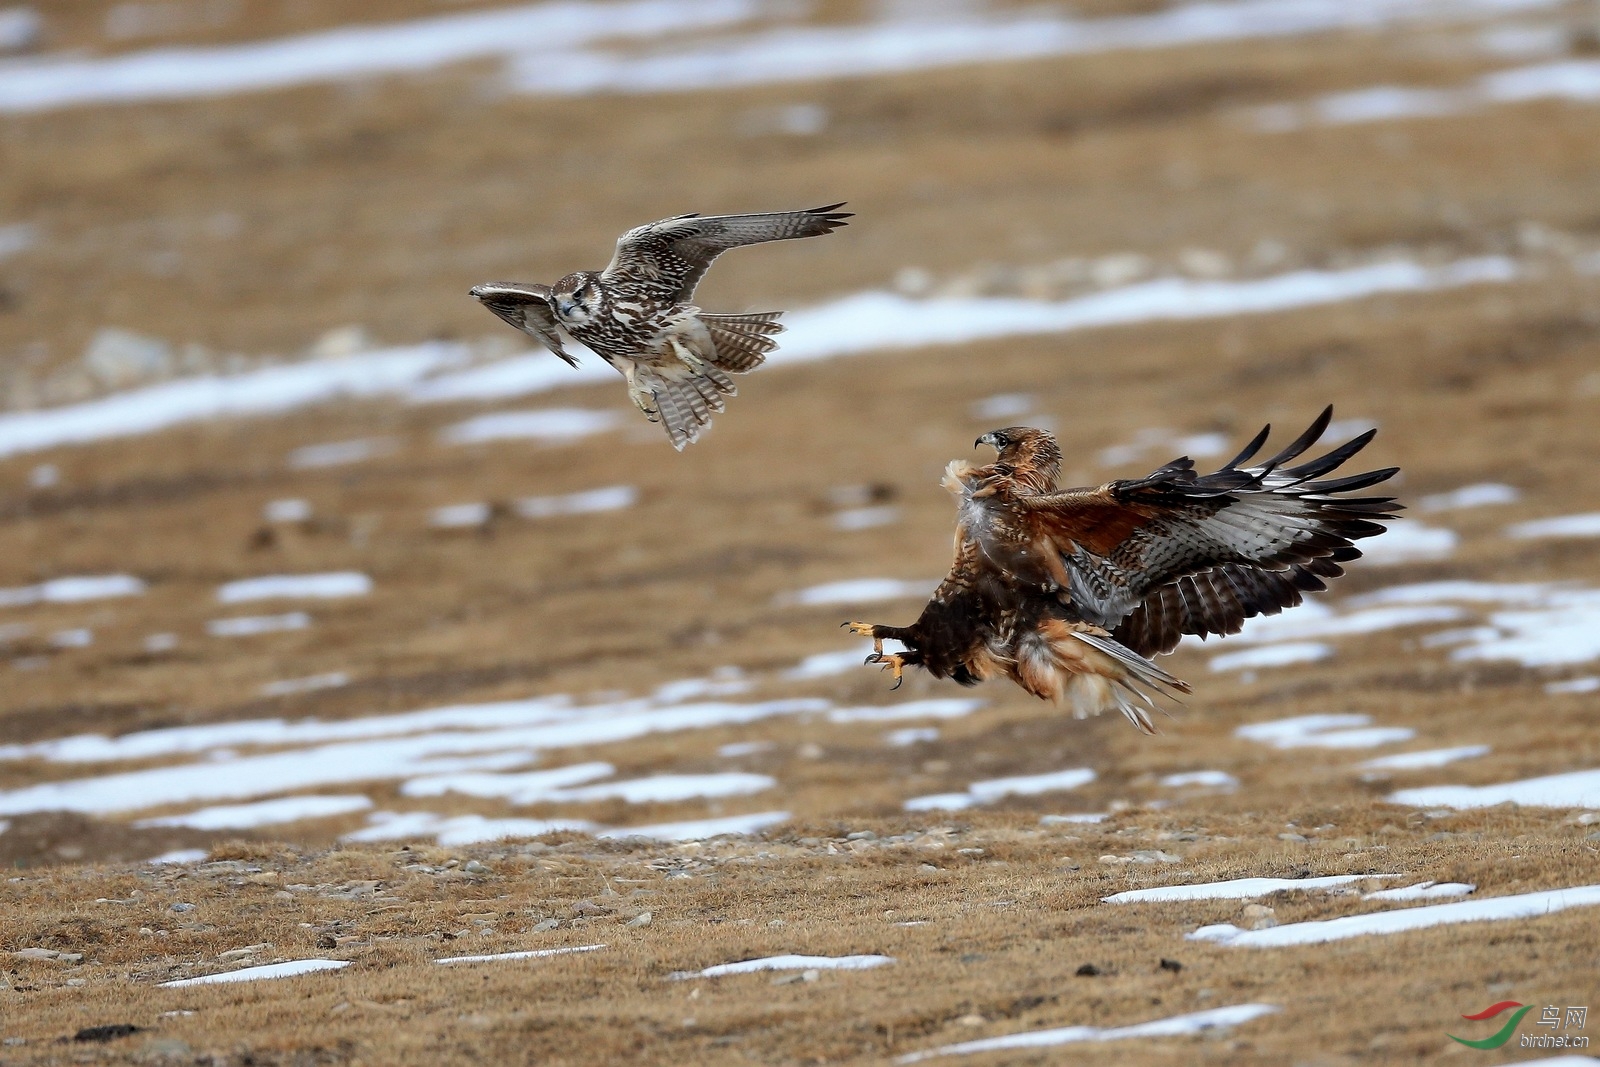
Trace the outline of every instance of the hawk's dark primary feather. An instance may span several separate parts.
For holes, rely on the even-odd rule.
[[[945,483],[961,500],[955,564],[915,624],[904,628],[853,624],[858,633],[904,642],[908,652],[880,658],[897,669],[913,664],[964,683],[1003,673],[1039,697],[1070,700],[1081,715],[1117,706],[1145,730],[1151,693],[1187,691],[1188,687],[1147,659],[1172,650],[1183,635],[1236,634],[1246,619],[1291,608],[1362,554],[1353,542],[1382,532],[1400,507],[1391,497],[1355,495],[1395,475],[1394,467],[1336,478],[1327,477],[1369,443],[1376,431],[1364,433],[1317,458],[1292,465],[1322,436],[1331,418],[1331,406],[1300,437],[1269,459],[1247,466],[1269,436],[1266,428],[1233,461],[1201,476],[1187,456],[1170,462],[1144,478],[1063,491],[1054,488],[1061,455],[1052,435],[1026,426],[997,430],[979,439],[998,448],[997,462],[982,468],[952,462]]]

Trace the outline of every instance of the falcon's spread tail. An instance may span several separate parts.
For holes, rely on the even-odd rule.
[[[711,423],[712,414],[725,410],[724,396],[737,395],[736,386],[725,372],[714,366],[704,365],[697,371],[681,364],[662,367],[638,366],[635,372],[640,387],[653,395],[658,420],[662,423],[674,448],[679,451],[697,440],[702,429]]]
[[[715,350],[712,360],[725,370],[742,373],[758,367],[778,344],[772,337],[786,328],[777,321],[782,312],[768,312],[733,315],[700,313],[699,318],[710,334]]]

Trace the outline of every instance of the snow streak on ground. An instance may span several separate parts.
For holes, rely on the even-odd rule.
[[[207,48],[167,48],[102,58],[60,55],[11,62],[0,70],[0,110],[26,112],[81,105],[203,98],[376,76],[414,74],[457,63],[501,57],[513,59],[511,83],[524,91],[559,93],[676,91],[890,73],[960,65],[1134,49],[1154,49],[1458,18],[1480,18],[1553,5],[1553,0],[1354,0],[1246,0],[1186,4],[1142,15],[1081,20],[1042,13],[977,20],[916,16],[845,26],[772,29],[705,45],[627,54],[585,48],[599,40],[623,38],[647,41],[679,33],[703,39],[708,32],[782,10],[753,0],[623,0],[617,3],[560,1],[384,24],[345,27],[281,39]]]
[[[1408,740],[1415,736],[1415,730],[1403,727],[1370,727],[1371,717],[1363,714],[1346,713],[1342,714],[1316,714],[1241,726],[1235,730],[1235,736],[1268,744],[1280,749],[1308,747],[1343,748],[1367,748]]]
[[[1093,781],[1097,775],[1087,767],[1043,774],[996,779],[971,783],[965,793],[938,794],[911,798],[903,804],[906,811],[959,810],[983,803],[990,803],[1011,795],[1033,795],[1073,789]]]
[[[1462,760],[1474,758],[1487,754],[1490,750],[1489,745],[1468,745],[1449,748],[1427,750],[1389,755],[1368,760],[1358,765],[1361,770],[1409,770],[1439,767]]]
[[[0,111],[35,111],[77,105],[197,98],[269,90],[368,76],[418,73],[454,63],[571,48],[599,38],[648,37],[705,28],[750,18],[760,10],[755,0],[622,0],[616,3],[560,0],[551,2],[372,26],[355,26],[253,43],[207,48],[167,48],[105,58],[59,56],[13,62],[0,69]]]
[[[1425,900],[1451,898],[1470,895],[1476,890],[1476,886],[1468,883],[1439,883],[1429,881],[1410,886],[1377,891],[1363,895],[1363,900]]]
[[[1191,1013],[1118,1028],[1103,1028],[1083,1025],[1027,1032],[954,1044],[899,1057],[897,1063],[913,1063],[930,1058],[954,1055],[966,1055],[1015,1049],[1036,1048],[1087,1042],[1102,1042],[1141,1038],[1155,1038],[1197,1035],[1233,1027],[1281,1010],[1277,1006],[1262,1004],[1244,1004]]]
[[[1266,313],[1353,300],[1383,293],[1417,292],[1513,281],[1518,271],[1512,260],[1484,256],[1433,268],[1401,260],[1335,271],[1306,270],[1254,280],[1208,282],[1169,277],[1056,302],[998,298],[914,300],[882,291],[865,293],[789,315],[781,349],[770,355],[767,367],[918,346],[954,344],[1017,335],[1058,333],[1162,320],[1184,320]],[[180,379],[62,407],[0,415],[0,456],[149,433],[203,419],[269,415],[337,399],[399,396],[419,403],[514,397],[615,379],[615,371],[595,357],[574,370],[546,353],[515,357],[484,367],[460,370],[470,354],[464,345],[434,342],[352,356],[270,367],[244,374]],[[497,413],[464,422],[446,432],[448,440],[470,443],[532,434],[554,438],[611,428],[619,412],[570,411]],[[373,442],[336,442],[299,450],[291,465],[320,466],[359,461],[376,453]]]
[[[515,64],[512,83],[526,92],[572,95],[600,92],[649,93],[710,89],[898,73],[977,63],[991,63],[1128,50],[1161,49],[1226,41],[1295,36],[1341,29],[1376,29],[1395,24],[1441,18],[1484,17],[1546,4],[1533,0],[1402,3],[1394,0],[1358,0],[1344,4],[1322,0],[1235,0],[1231,2],[1183,4],[1145,14],[1084,20],[1040,10],[1010,19],[993,15],[983,19],[911,18],[856,25],[776,29],[648,54],[575,49],[556,56],[529,56]]]
[[[373,803],[367,796],[347,795],[312,795],[263,801],[247,804],[204,808],[186,814],[148,819],[135,823],[136,828],[176,826],[205,830],[243,829],[346,814],[371,808]]]
[[[369,577],[359,572],[332,572],[319,574],[293,575],[275,575],[233,581],[220,586],[217,592],[217,600],[222,603],[236,603],[265,599],[305,598],[328,599],[367,595],[371,591],[373,583]]]
[[[1517,781],[1481,786],[1431,786],[1397,791],[1388,798],[1392,802],[1424,807],[1444,807],[1462,809],[1490,807],[1509,802],[1525,806],[1600,809],[1600,770],[1584,770]]]
[[[1417,502],[1418,511],[1437,512],[1515,503],[1521,496],[1514,487],[1499,483],[1476,483],[1453,491],[1421,497]]]
[[[572,946],[479,955],[468,955],[435,959],[433,963],[443,965],[469,963],[492,962],[540,958],[569,954],[593,952],[606,948],[605,943],[581,946]]]
[[[161,983],[163,987],[173,988],[209,984],[228,983],[289,977],[329,970],[336,970],[349,966],[349,961],[321,959],[305,959],[273,964],[248,967],[232,971]]]
[[[1286,132],[1314,125],[1329,126],[1455,116],[1494,106],[1554,99],[1590,104],[1600,102],[1600,60],[1565,60],[1491,72],[1464,86],[1442,89],[1384,85],[1326,95],[1307,103],[1268,106],[1255,111],[1257,124],[1266,132]]]
[[[1229,946],[1266,947],[1317,944],[1356,937],[1397,933],[1440,925],[1537,917],[1570,908],[1600,905],[1600,885],[1579,887],[1342,917],[1329,920],[1287,924],[1265,929],[1244,931],[1228,923],[1202,927],[1188,937],[1192,940],[1209,941]]]
[[[1223,645],[1266,644],[1259,658],[1226,650],[1211,661],[1214,671],[1312,660],[1320,639],[1374,634],[1389,630],[1474,621],[1474,614],[1484,614],[1480,624],[1437,631],[1422,639],[1425,647],[1449,647],[1454,660],[1512,660],[1529,667],[1570,665],[1600,659],[1600,590],[1546,583],[1492,583],[1469,581],[1440,581],[1393,587],[1339,602],[1315,599],[1285,613],[1248,619],[1240,633],[1225,639]],[[1395,533],[1393,529],[1363,545],[1381,544]]]
[[[1297,879],[1259,877],[1234,879],[1220,882],[1189,884],[1124,891],[1101,899],[1107,903],[1123,904],[1127,903],[1222,899],[1252,899],[1278,892],[1304,892],[1332,889],[1370,878],[1382,879],[1396,877],[1392,875],[1340,875]]]
[[[71,603],[138,595],[146,592],[146,584],[141,580],[130,575],[115,574],[100,576],[66,577],[51,580],[32,586],[0,588],[0,607],[13,607],[44,603]]]
[[[675,979],[708,978],[775,970],[865,970],[896,963],[893,957],[872,954],[835,957],[799,955],[786,955],[753,959],[712,966],[696,972],[674,972],[670,977]]]

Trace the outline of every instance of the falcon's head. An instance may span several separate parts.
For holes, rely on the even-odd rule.
[[[469,294],[489,310],[518,330],[533,333],[526,316],[531,305],[549,306],[549,290],[543,286],[514,283],[487,283],[473,286]]]
[[[581,325],[591,322],[601,313],[602,295],[597,276],[594,272],[585,271],[567,275],[558,281],[551,289],[551,299],[557,318],[565,325]]]
[[[986,444],[996,449],[998,453],[997,462],[1012,469],[1016,478],[1032,484],[1037,491],[1048,491],[1054,488],[1062,458],[1059,446],[1053,434],[1037,428],[1017,426],[991,431],[981,436],[974,442],[974,447]]]

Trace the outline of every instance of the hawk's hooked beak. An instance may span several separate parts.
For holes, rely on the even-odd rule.
[[[999,445],[996,439],[995,434],[991,432],[983,435],[976,439],[973,448],[986,444],[999,450]]]

